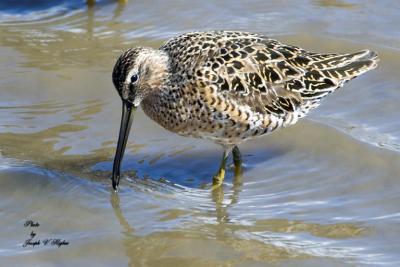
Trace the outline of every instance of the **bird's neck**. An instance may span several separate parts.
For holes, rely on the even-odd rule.
[[[141,106],[145,113],[152,119],[160,124],[165,128],[170,129],[171,125],[170,121],[166,121],[165,118],[174,116],[174,108],[176,104],[175,102],[179,100],[179,97],[176,93],[172,94],[173,86],[171,83],[171,73],[169,57],[164,51],[154,49],[145,52],[147,52],[143,61],[148,76],[146,78],[147,87],[146,94],[141,102]]]
[[[141,67],[144,72],[145,87],[152,93],[155,91],[160,90],[165,87],[166,84],[170,75],[169,70],[170,70],[169,65],[169,57],[164,51],[152,49],[148,49],[141,53],[138,57],[137,61],[141,62]]]
[[[177,113],[177,105],[179,101],[179,98],[172,99],[171,97],[165,94],[161,93],[159,94],[152,94],[147,97],[141,102],[141,106],[146,115],[150,117],[151,119],[155,121],[163,127],[169,130],[174,131],[176,126],[175,124],[179,118],[181,114]]]

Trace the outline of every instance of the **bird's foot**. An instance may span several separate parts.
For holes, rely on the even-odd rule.
[[[213,176],[213,185],[212,189],[220,186],[223,182],[225,175],[225,169],[220,169],[217,174]]]

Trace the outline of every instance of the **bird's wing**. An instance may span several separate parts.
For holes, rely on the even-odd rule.
[[[248,106],[256,112],[272,114],[281,116],[300,109],[304,114],[304,107],[312,108],[318,105],[320,99],[342,86],[347,81],[375,67],[377,63],[377,56],[374,52],[366,50],[352,54],[320,54],[312,53],[297,47],[283,44],[275,40],[251,33],[218,31],[218,32],[190,33],[170,40],[162,49],[167,50],[175,59],[172,66],[177,73],[186,73],[189,79],[196,81],[196,86],[210,91],[217,101],[220,96]]]
[[[305,70],[301,67],[290,64],[287,60],[287,51],[274,49],[272,46],[279,43],[273,40],[253,38],[247,39],[238,38],[236,39],[221,40],[221,47],[213,51],[215,53],[208,53],[203,65],[199,66],[196,75],[197,79],[202,80],[206,87],[212,87],[220,94],[229,99],[233,99],[238,103],[247,105],[255,111],[261,113],[273,113],[279,115],[295,111],[302,103],[302,97],[299,91],[305,87],[304,83],[298,83],[305,74]]]

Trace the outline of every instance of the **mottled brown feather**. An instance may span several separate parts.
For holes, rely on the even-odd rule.
[[[122,64],[135,65],[135,58],[141,58],[143,64],[154,73],[158,73],[157,77],[147,77],[152,83],[141,81],[149,86],[163,77],[156,90],[141,89],[152,93],[142,92],[142,107],[149,116],[164,127],[179,134],[210,139],[225,146],[237,144],[245,139],[271,132],[278,128],[293,124],[312,109],[318,106],[324,97],[341,87],[348,81],[363,73],[376,67],[378,60],[376,53],[366,50],[351,54],[321,54],[309,52],[301,48],[284,44],[264,36],[251,33],[223,31],[189,33],[175,37],[167,41],[158,52],[146,50],[146,56],[140,56],[141,51],[131,50],[122,55],[115,68],[113,78],[117,88],[130,69]],[[163,59],[161,64],[155,64],[158,58]],[[132,54],[133,59],[128,57]]]

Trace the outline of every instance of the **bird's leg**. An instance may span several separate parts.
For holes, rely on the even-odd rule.
[[[225,175],[225,171],[226,161],[228,157],[230,152],[231,152],[232,148],[224,148],[224,151],[222,159],[219,170],[213,178],[213,186],[220,186],[222,183],[224,179]]]
[[[233,155],[234,169],[235,177],[240,176],[241,176],[242,172],[242,157],[239,149],[238,146],[235,146],[232,151]]]

